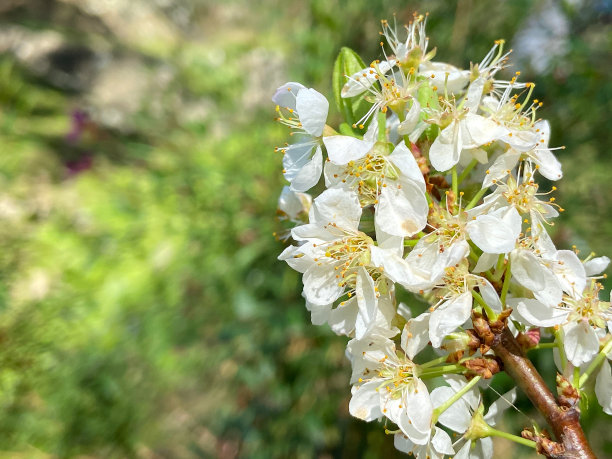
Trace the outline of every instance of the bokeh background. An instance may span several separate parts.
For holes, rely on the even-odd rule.
[[[558,153],[566,172],[556,198],[567,210],[553,229],[558,246],[611,255],[612,169],[612,2],[608,0],[480,1],[288,0],[1,0],[0,5],[0,457],[191,458],[354,458],[394,457],[392,443],[379,424],[358,422],[347,415],[349,366],[343,355],[346,339],[312,326],[300,295],[300,276],[275,259],[283,246],[271,235],[281,227],[275,219],[276,200],[283,184],[280,157],[272,149],[288,140],[287,131],[273,121],[272,92],[287,80],[299,81],[329,96],[332,64],[341,45],[352,46],[367,62],[379,56],[379,20],[395,13],[401,24],[416,10],[431,12],[428,31],[440,59],[462,67],[482,58],[495,39],[504,38],[515,51],[511,73],[520,68],[523,79],[536,81],[536,97],[545,102],[540,114],[553,125],[552,144],[568,146]],[[590,416],[583,421],[599,457],[612,457],[611,424],[591,398]],[[503,426],[517,433],[536,415],[523,398]],[[534,457],[529,450],[501,440],[496,457]],[[533,357],[552,374],[551,357],[541,350]],[[512,384],[500,377],[494,384],[501,392]],[[331,122],[339,120],[332,107]]]

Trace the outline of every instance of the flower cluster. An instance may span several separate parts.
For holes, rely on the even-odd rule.
[[[422,457],[493,457],[491,435],[524,440],[492,428],[503,407],[511,406],[515,398],[513,390],[485,409],[480,393],[501,366],[491,346],[502,329],[508,329],[526,349],[534,346],[553,348],[560,371],[569,378],[574,389],[583,391],[589,376],[597,374],[595,392],[605,412],[612,415],[612,370],[605,357],[611,349],[612,312],[609,301],[600,300],[602,286],[597,280],[610,261],[605,257],[580,259],[575,251],[557,249],[547,231],[562,210],[549,191],[540,191],[538,174],[551,182],[562,178],[561,165],[549,145],[550,125],[537,114],[542,102],[532,99],[533,83],[519,81],[520,71],[505,81],[498,76],[509,60],[502,40],[496,42],[486,56],[467,71],[436,60],[425,33],[427,16],[415,15],[403,31],[383,20],[382,29],[384,58],[366,66],[354,52],[344,48],[337,61],[334,82],[336,105],[346,120],[335,129],[327,124],[329,103],[321,93],[293,81],[280,86],[273,97],[279,121],[293,130],[293,143],[275,149],[283,155],[283,173],[288,182],[279,201],[279,214],[293,226],[282,238],[293,242],[278,257],[303,275],[303,295],[314,325],[327,324],[335,333],[349,337],[346,353],[352,365],[350,414],[367,422],[382,418],[398,449]],[[397,302],[399,297],[418,297],[430,307],[416,301],[410,306]],[[431,380],[443,376],[445,384],[435,389]],[[452,443],[448,431],[458,432],[460,439]]]

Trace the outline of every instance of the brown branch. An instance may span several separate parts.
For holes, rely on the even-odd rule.
[[[505,327],[502,332],[496,335],[492,348],[497,356],[502,360],[506,373],[513,378],[517,385],[528,397],[534,405],[543,416],[555,435],[557,440],[563,447],[563,451],[557,454],[546,456],[557,458],[570,458],[593,459],[597,458],[590,447],[579,422],[579,411],[573,407],[560,406],[557,401],[532,363],[524,354],[520,346],[510,331]]]

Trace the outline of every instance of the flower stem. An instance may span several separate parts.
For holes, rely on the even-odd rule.
[[[482,188],[482,189],[478,191],[478,192],[467,205],[464,210],[467,211],[474,207],[480,200],[487,190],[487,188]]]
[[[534,441],[523,438],[512,434],[489,427],[488,431],[489,435],[487,436],[494,436],[504,438],[515,442],[535,449],[537,445]]]
[[[466,177],[467,177],[478,162],[476,159],[473,159],[464,169],[458,178],[458,185],[460,185]]]
[[[499,281],[503,275],[506,270],[506,266],[504,264],[505,258],[505,254],[500,254],[498,258],[497,264],[495,268],[495,273],[492,279],[495,282]]]
[[[565,352],[563,341],[563,338],[561,334],[560,330],[555,330],[554,333],[555,339],[555,343],[557,346],[559,350],[559,355],[560,357],[562,370],[564,371],[567,366],[567,358]]]
[[[475,376],[463,387],[452,396],[448,400],[438,407],[433,411],[432,421],[432,425],[434,425],[441,414],[449,408],[472,388],[476,385],[481,378],[481,376]]]
[[[504,279],[501,292],[500,299],[505,310],[506,307],[506,299],[510,284],[510,280],[512,276],[511,271],[511,264],[510,259],[508,259],[508,263],[506,265]]]
[[[424,369],[441,363],[445,363],[448,357],[449,356],[442,356],[440,357],[432,360],[419,365],[419,368]]]
[[[472,295],[476,300],[484,309],[486,311],[487,317],[489,321],[495,321],[497,317],[497,314],[491,308],[484,300],[481,295],[473,290],[471,291]]]

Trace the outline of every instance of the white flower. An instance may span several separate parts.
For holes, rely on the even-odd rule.
[[[287,248],[279,258],[286,261],[295,269],[303,273],[304,295],[314,324],[328,323],[336,333],[349,335],[355,332],[360,338],[375,326],[384,326],[390,329],[395,310],[391,296],[393,287],[388,285],[382,271],[371,263],[371,249],[375,247],[373,239],[358,229],[361,213],[361,207],[354,193],[339,189],[329,189],[316,198],[310,210],[309,223],[292,229],[292,235],[301,245]],[[390,236],[378,230],[378,245],[392,251],[402,251],[402,239]],[[347,297],[336,307],[332,305],[342,297]]]
[[[395,57],[407,73],[412,69],[419,69],[420,65],[431,59],[435,54],[435,49],[431,52],[427,54],[428,41],[429,41],[425,31],[427,19],[427,15],[419,15],[415,13],[412,20],[405,26],[406,30],[406,36],[405,40],[400,40],[395,21],[392,27],[386,20],[381,20],[382,30],[382,34],[385,38]]]
[[[276,150],[283,153],[284,176],[291,184],[291,190],[301,192],[309,190],[317,183],[321,175],[323,158],[320,144],[329,108],[329,104],[325,97],[312,88],[306,88],[299,83],[289,82],[278,88],[272,99],[277,106],[278,121],[294,129],[296,133],[302,135],[301,140],[297,143]]]
[[[501,207],[489,213],[479,215],[469,222],[466,228],[470,238],[483,252],[490,254],[500,254],[507,253],[514,249],[516,241],[520,235],[522,224],[522,220],[517,210],[511,206]]]
[[[470,79],[470,71],[459,69],[452,65],[440,62],[423,62],[419,68],[419,74],[427,78],[430,85],[440,94],[459,94],[466,86]]]
[[[503,411],[512,405],[516,399],[516,393],[515,388],[504,394],[489,407],[487,414],[483,416],[484,409],[480,395],[477,389],[473,388],[441,414],[438,420],[441,424],[463,435],[458,443],[464,442],[454,457],[462,459],[490,459],[493,455],[493,442],[491,438],[481,436],[481,430],[483,426],[494,426],[499,420]],[[451,387],[443,386],[437,388],[430,394],[435,407],[442,405],[465,385],[464,378],[446,378]]]
[[[304,217],[308,215],[312,204],[312,198],[309,194],[291,191],[289,187],[284,186],[278,201],[278,212],[280,216],[294,222],[302,222]]]
[[[605,271],[609,264],[610,260],[606,255],[601,257],[592,258],[590,257],[586,259],[584,263],[585,272],[587,276],[592,276],[600,274]]]
[[[612,312],[610,308],[610,302],[600,301],[599,296],[601,285],[593,281],[584,291],[579,293],[575,291],[563,296],[563,302],[555,307],[537,300],[521,298],[510,299],[508,303],[513,306],[524,322],[532,325],[544,327],[560,326],[563,334],[564,349],[568,360],[576,367],[589,362],[598,352],[600,335],[604,334],[612,319]]]
[[[388,145],[383,143],[375,143],[346,136],[331,136],[324,139],[330,161],[325,166],[325,177],[327,186],[355,190],[362,206],[374,205],[376,222],[384,232],[397,236],[410,236],[425,228],[429,209],[425,195],[425,183],[419,167],[413,155],[403,142],[396,146],[390,155]]]
[[[401,430],[414,444],[425,445],[429,441],[433,408],[427,388],[418,375],[417,367],[408,357],[396,354],[395,344],[387,338],[370,334],[365,340],[352,339],[347,346],[347,355],[351,361],[353,370],[351,381],[353,385],[349,409],[351,415],[368,422],[384,416],[396,424]]]
[[[429,158],[432,166],[439,171],[448,171],[459,162],[461,152],[465,149],[475,148],[503,137],[508,130],[492,120],[472,112],[468,109],[456,107],[451,101],[446,101],[447,109],[436,124],[440,124],[441,131],[432,144],[429,151]]]
[[[418,445],[411,441],[409,437],[400,432],[394,434],[394,444],[395,448],[404,453],[411,454],[417,459],[442,459],[447,455],[451,455],[455,454],[450,436],[443,430],[434,426],[433,434],[425,445]]]

